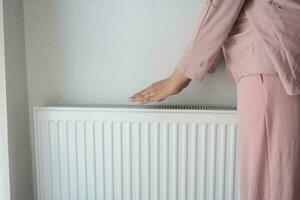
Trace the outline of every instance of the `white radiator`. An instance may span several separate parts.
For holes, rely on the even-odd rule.
[[[49,105],[34,107],[35,133],[35,144],[37,176],[37,190],[39,200],[236,200],[240,199],[239,174],[236,139],[237,128],[236,111],[235,106],[191,105],[187,106],[165,105],[96,105],[83,106],[77,105]]]

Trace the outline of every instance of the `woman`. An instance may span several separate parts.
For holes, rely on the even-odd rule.
[[[241,189],[243,200],[300,200],[300,84],[300,40],[299,36],[300,28],[298,21],[300,17],[300,1],[288,0],[278,2],[274,0],[208,0],[203,8],[192,38],[174,72],[167,78],[154,83],[130,97],[129,101],[139,104],[145,104],[153,102],[159,102],[171,95],[177,94],[189,84],[191,80],[201,80],[209,73],[215,73],[222,52],[227,66],[227,71],[232,81],[236,82],[237,96],[238,124],[238,144],[241,172]]]

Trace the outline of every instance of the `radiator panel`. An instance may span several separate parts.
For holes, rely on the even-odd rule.
[[[235,111],[181,110],[165,111],[123,109],[77,108],[35,107],[35,143],[37,170],[38,196],[41,200],[55,199],[60,200],[115,200],[193,200],[197,199],[210,200],[218,199],[223,200],[240,200],[239,171],[236,138],[237,134],[236,115]]]

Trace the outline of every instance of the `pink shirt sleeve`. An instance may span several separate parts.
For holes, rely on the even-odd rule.
[[[202,80],[207,73],[214,73],[218,65],[220,59],[222,55],[222,45],[229,33],[238,16],[241,9],[245,1],[246,0],[207,0],[204,6],[202,9],[198,19],[197,24],[193,32],[192,38],[189,42],[184,51],[184,53],[177,64],[176,69],[183,73],[187,77],[194,80]]]

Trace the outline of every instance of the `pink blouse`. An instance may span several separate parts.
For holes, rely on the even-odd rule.
[[[248,4],[243,4],[232,26],[221,47],[221,51],[216,55],[217,48],[210,40],[218,34],[208,33],[214,31],[219,31],[216,26],[221,26],[215,21],[210,21],[210,23],[205,23],[205,17],[206,13],[202,12],[199,19],[198,23],[192,38],[176,67],[181,72],[187,77],[192,79],[201,80],[209,73],[214,73],[218,65],[218,63],[222,53],[223,53],[226,65],[227,74],[231,81],[236,82],[243,76],[250,74],[264,73],[267,74],[275,74],[277,73],[271,61],[260,40],[259,36],[251,23],[246,16],[245,7],[250,5]],[[206,71],[200,70],[204,65],[211,65],[210,69]],[[205,61],[207,62],[198,60],[205,59],[206,55],[209,59]],[[228,15],[223,17],[233,17]],[[220,39],[220,36],[214,40]],[[200,29],[202,30],[201,35],[200,34]]]
[[[205,0],[205,3],[201,9],[199,15],[193,34],[182,55],[176,67],[176,71],[191,79],[200,81],[209,73],[213,73],[219,65],[220,58],[224,55],[227,67],[234,80],[238,80],[241,76],[252,73],[275,73],[275,68],[288,95],[295,95],[300,94],[300,39],[298,36],[300,31],[300,27],[298,22],[300,17],[300,4],[294,0],[277,1],[243,0]]]
[[[222,48],[226,65],[226,70],[228,74],[232,81],[236,82],[243,76],[250,74],[262,73],[271,74],[276,74],[277,72],[273,66],[271,61],[260,40],[256,32],[255,32],[246,16],[244,8],[242,8],[236,21],[228,36],[223,44]]]

